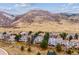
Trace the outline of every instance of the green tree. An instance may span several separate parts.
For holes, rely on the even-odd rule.
[[[20,34],[16,34],[15,38],[16,42],[17,40],[18,42],[21,37],[21,35]]]
[[[76,39],[78,39],[78,34],[76,33],[74,37]]]
[[[28,35],[32,34],[32,31],[29,31]]]
[[[41,48],[47,48],[48,44],[49,43],[45,40],[44,39],[41,43]]]
[[[40,30],[38,33],[37,31],[34,35],[34,37],[37,37],[41,32]]]
[[[56,46],[56,50],[57,52],[61,52],[62,50],[62,48],[60,44],[58,43]]]
[[[69,41],[73,39],[73,38],[70,34],[69,39]]]
[[[63,40],[66,39],[66,38],[68,34],[64,32],[63,32],[59,34],[63,39]]]
[[[41,45],[40,43],[41,48],[47,48],[48,46],[48,45],[49,33],[47,31],[44,36],[44,38],[41,43]]]

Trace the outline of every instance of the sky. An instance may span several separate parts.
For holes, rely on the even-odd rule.
[[[52,13],[65,13],[63,12],[68,13],[79,13],[79,3],[0,3],[0,9],[1,11],[5,11],[14,15],[19,15],[27,12],[31,10],[44,10],[48,11]]]

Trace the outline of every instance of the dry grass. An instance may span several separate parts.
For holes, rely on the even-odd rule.
[[[43,55],[47,55],[46,54],[48,50],[49,49],[43,50],[39,47],[39,45],[31,45],[31,50],[33,51],[29,52],[27,50],[29,46],[22,42],[17,42],[19,43],[16,42],[15,44],[11,44],[0,41],[0,48],[2,48],[8,52],[10,56],[11,55],[36,55],[38,51]],[[20,50],[21,45],[22,46],[24,46],[25,50],[23,51]]]
[[[25,48],[25,50],[23,51],[20,50],[20,45],[12,45],[15,47],[8,46],[10,47],[3,47],[3,49],[5,49],[9,54],[10,55],[36,55],[38,51],[43,55],[47,55],[46,54],[48,50],[49,49],[43,50],[40,48],[36,46],[31,46],[31,50],[33,51],[29,52],[27,50],[29,46],[24,46]]]
[[[9,31],[15,32],[26,31],[34,31],[32,32],[40,31],[53,32],[62,32],[75,33],[79,33],[79,24],[75,23],[77,24],[73,23],[75,24],[69,22],[63,21],[60,22],[63,24],[59,24],[56,22],[44,22],[40,24],[41,23],[37,23],[27,24],[29,23],[23,24],[23,25],[19,23],[18,25],[17,23],[17,27],[21,27],[19,28],[0,28],[0,32]]]
[[[9,55],[36,55],[39,51],[42,55],[46,55],[48,51],[49,50],[54,51],[59,55],[66,55],[66,51],[65,53],[63,45],[62,47],[62,51],[61,52],[57,52],[55,47],[51,46],[53,47],[49,46],[47,47],[49,48],[45,49],[39,48],[41,47],[37,44],[33,45],[30,46],[31,48],[31,52],[29,52],[26,50],[30,47],[29,46],[23,42],[16,42],[15,44],[11,44],[0,41],[0,48],[2,48],[7,51]],[[77,53],[79,50],[77,50],[73,49],[74,53],[72,54],[74,55],[79,53]],[[24,51],[21,51],[20,47],[23,46],[24,46]]]

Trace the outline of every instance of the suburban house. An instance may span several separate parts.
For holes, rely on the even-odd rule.
[[[12,42],[16,41],[15,40],[15,35],[13,34],[11,34],[9,39],[8,40]]]
[[[38,35],[34,40],[34,44],[37,43],[41,43],[44,37],[42,35]]]
[[[28,32],[20,32],[21,35],[28,35]]]
[[[74,34],[68,34],[66,38],[66,39],[70,39],[69,38],[71,35],[74,40]]]
[[[27,42],[28,40],[28,36],[26,35],[22,35],[19,41]]]
[[[59,37],[57,33],[54,33],[50,32],[49,35],[50,35],[48,41],[48,45],[53,46],[55,46],[59,43],[60,44],[65,46],[63,47],[70,48],[74,46],[75,48],[79,48],[79,40],[75,40],[74,37],[74,34],[68,34],[66,38],[68,39],[70,35],[73,37],[73,39],[69,41],[70,40],[63,40],[60,36]],[[42,33],[35,37],[34,37],[33,33],[32,35],[28,35],[28,32],[21,32],[19,33],[21,36],[19,40],[20,41],[24,42],[28,42],[32,43],[37,44],[41,43],[44,38],[44,34]],[[0,32],[0,39],[2,39],[6,41],[12,42],[16,42],[15,41],[16,34],[12,34],[11,32],[3,32],[5,33]]]
[[[12,34],[9,33],[3,33],[3,39],[7,41],[10,39],[10,35]]]
[[[57,39],[52,37],[50,37],[48,41],[49,46],[50,45],[52,45],[56,46],[57,44]]]
[[[62,38],[56,38],[57,43],[62,44],[63,40]]]

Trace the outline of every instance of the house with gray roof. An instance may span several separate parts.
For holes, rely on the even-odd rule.
[[[42,35],[38,35],[34,40],[34,44],[37,43],[41,43],[44,37]]]

